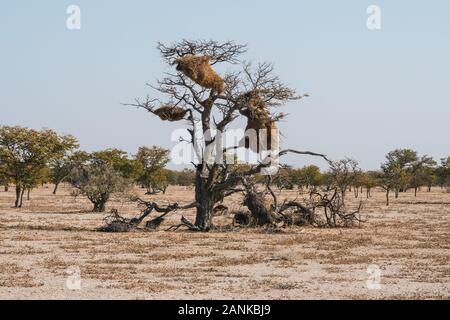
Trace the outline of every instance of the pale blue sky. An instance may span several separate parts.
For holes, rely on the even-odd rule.
[[[130,102],[149,93],[145,83],[155,80],[165,69],[155,47],[157,41],[172,42],[184,38],[230,40],[249,44],[246,60],[273,61],[277,71],[284,81],[301,92],[310,92],[311,98],[288,105],[285,110],[291,116],[279,126],[284,135],[283,146],[322,152],[335,159],[350,156],[360,161],[362,167],[368,169],[378,168],[387,152],[397,147],[409,147],[438,158],[450,155],[450,2],[446,0],[424,1],[366,1],[362,0],[346,1],[168,1],[55,1],[45,0],[37,1],[1,0],[0,6],[0,124],[29,126],[35,128],[50,127],[61,133],[71,133],[79,138],[82,148],[89,150],[116,147],[133,152],[141,145],[173,146],[169,135],[177,125],[168,126],[143,111],[122,106],[121,102]],[[382,12],[382,30],[370,32],[366,27],[366,9],[370,4],[380,5]],[[71,4],[80,5],[82,14],[82,29],[77,31],[66,30],[66,7]],[[311,159],[290,157],[289,162],[296,165],[308,164]]]

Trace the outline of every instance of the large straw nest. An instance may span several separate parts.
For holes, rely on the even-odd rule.
[[[210,64],[211,57],[206,56],[202,56],[186,55],[175,60],[177,65],[176,69],[181,72],[202,87],[212,89],[219,93],[223,93],[225,85],[224,81],[212,68]]]

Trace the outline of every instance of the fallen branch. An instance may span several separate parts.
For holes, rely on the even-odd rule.
[[[180,224],[169,227],[166,231],[175,231],[177,230],[181,227],[186,227],[191,231],[202,231],[201,229],[196,226],[188,220],[183,216],[181,218],[181,222]]]
[[[135,198],[134,201],[138,201],[139,205],[146,206],[142,213],[139,217],[130,219],[120,216],[117,209],[113,209],[110,215],[105,218],[105,226],[98,228],[97,231],[102,232],[127,232],[138,227],[146,217],[150,215],[154,211],[162,214],[146,223],[146,228],[154,230],[157,229],[164,220],[164,217],[170,213],[180,209],[188,209],[196,207],[198,205],[196,203],[192,203],[188,205],[180,207],[178,203],[170,204],[166,207],[160,207],[157,203],[145,201],[139,198]]]

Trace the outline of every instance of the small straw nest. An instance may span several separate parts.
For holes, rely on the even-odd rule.
[[[210,64],[211,57],[206,56],[202,56],[186,55],[176,60],[177,67],[175,69],[181,72],[202,87],[207,88],[214,90],[219,93],[223,93],[225,85],[224,81],[212,68]]]
[[[180,107],[167,105],[164,105],[157,109],[151,110],[152,113],[158,116],[161,120],[168,121],[179,121],[185,118],[185,117],[188,112],[189,111]]]

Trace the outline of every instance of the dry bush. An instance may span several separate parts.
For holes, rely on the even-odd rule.
[[[364,203],[360,202],[357,208],[349,209],[343,200],[342,193],[339,189],[332,189],[334,190],[320,191],[314,191],[311,193],[310,204],[311,211],[313,212],[313,218],[314,224],[320,227],[326,227],[331,228],[340,227],[349,228],[360,224],[363,220],[361,217],[361,211]]]

